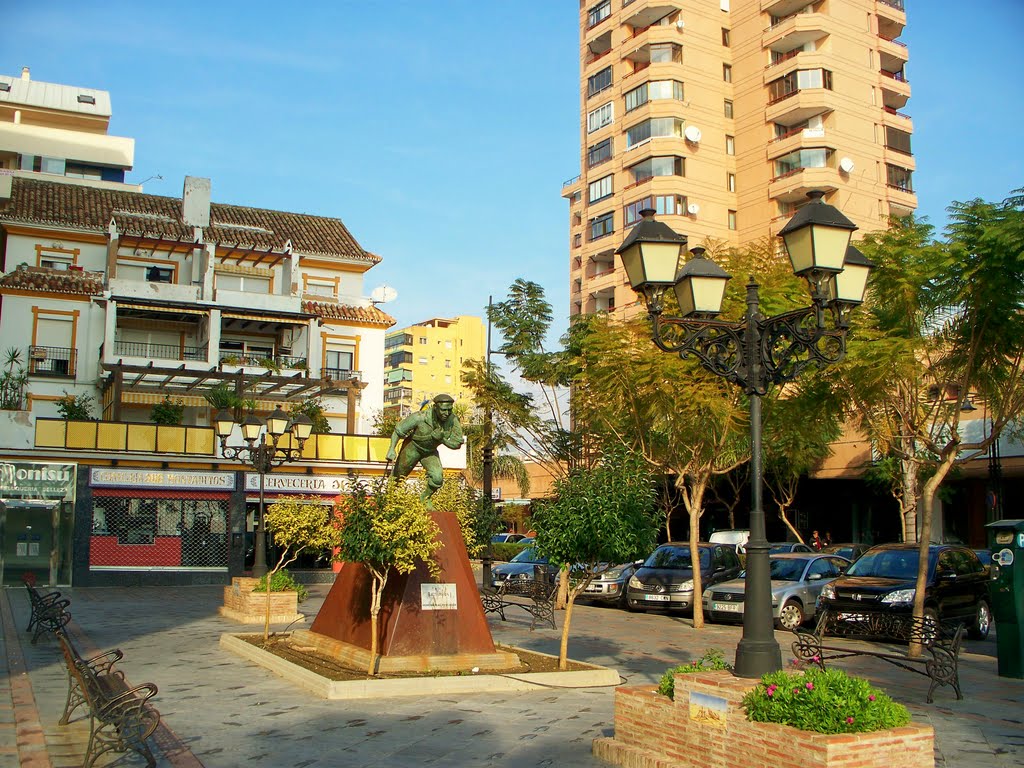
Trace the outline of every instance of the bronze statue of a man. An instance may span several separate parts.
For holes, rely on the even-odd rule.
[[[440,460],[437,449],[440,444],[456,450],[462,446],[464,438],[458,417],[453,414],[454,399],[450,395],[440,394],[435,397],[431,407],[411,414],[397,424],[391,436],[391,441],[386,457],[388,461],[396,461],[391,475],[396,478],[405,478],[419,463],[423,466],[426,476],[426,488],[421,496],[431,509],[430,497],[442,486],[443,478]],[[404,441],[396,455],[396,447],[400,438]]]

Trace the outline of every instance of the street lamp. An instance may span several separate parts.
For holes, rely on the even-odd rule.
[[[741,387],[749,399],[752,485],[743,634],[736,651],[735,673],[741,677],[758,677],[781,668],[781,651],[774,637],[769,562],[762,497],[763,490],[761,400],[771,385],[791,381],[810,365],[824,367],[845,357],[849,310],[862,303],[871,264],[849,241],[856,226],[834,207],[823,202],[821,192],[811,192],[811,199],[780,232],[795,273],[808,281],[812,305],[766,318],[759,312],[759,287],[751,276],[747,285],[745,316],[737,322],[717,320],[729,275],[696,247],[680,270],[687,239],[653,217],[655,211],[647,209],[618,249],[632,288],[643,297],[653,328],[652,340],[663,351],[695,357],[705,369]],[[675,292],[681,315],[676,317],[663,315],[663,296],[670,287]]]
[[[264,513],[264,477],[275,467],[298,459],[312,430],[312,421],[307,415],[300,413],[291,418],[278,405],[265,422],[251,412],[239,423],[246,445],[228,446],[227,441],[236,423],[231,413],[226,410],[220,411],[215,418],[215,431],[220,440],[220,445],[223,457],[230,460],[237,460],[252,466],[259,474],[259,506],[255,544],[253,575],[259,579],[267,573]],[[287,434],[290,438],[287,446],[280,445],[281,438]],[[291,446],[291,437],[297,441],[298,447]],[[266,432],[261,441],[264,428]]]

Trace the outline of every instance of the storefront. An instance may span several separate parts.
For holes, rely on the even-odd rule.
[[[76,465],[63,463],[17,462],[0,462],[0,582],[4,585],[19,585],[24,577],[34,578],[39,585],[69,584],[71,580],[74,512],[76,481]]]
[[[79,499],[79,522],[76,539],[83,543],[75,557],[76,583],[84,585],[177,584],[228,583],[234,549],[240,561],[242,514],[232,515],[232,508],[241,509],[234,497],[236,486],[236,472],[202,472],[138,468],[96,467],[88,469],[88,485]]]

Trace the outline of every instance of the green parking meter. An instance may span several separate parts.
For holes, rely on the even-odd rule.
[[[991,605],[996,624],[998,674],[1005,677],[1024,678],[1024,634],[1021,629],[1024,622],[1024,520],[1000,520],[988,524],[990,549],[992,553],[992,579],[990,583]]]

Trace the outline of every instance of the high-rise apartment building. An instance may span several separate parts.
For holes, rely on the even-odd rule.
[[[486,354],[485,332],[481,318],[473,316],[459,316],[453,319],[435,318],[389,333],[385,339],[385,374],[384,413],[402,416],[419,409],[423,403],[442,393],[451,395],[458,402],[471,403],[473,396],[463,380],[463,363],[472,360],[482,360]]]
[[[776,234],[815,189],[865,231],[884,228],[889,216],[906,216],[917,208],[912,186],[911,119],[901,111],[911,94],[906,75],[907,47],[898,40],[907,21],[902,0],[580,0],[581,173],[562,187],[570,206],[570,313],[577,314],[616,309],[637,311],[636,299],[613,252],[644,208],[656,209],[659,219],[688,237],[692,248],[708,238],[735,246]]]

